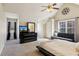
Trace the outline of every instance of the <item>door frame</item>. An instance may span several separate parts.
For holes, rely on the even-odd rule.
[[[20,24],[18,23],[19,22],[17,18],[10,18],[10,17],[7,17],[7,26],[8,26],[8,20],[12,21],[13,20],[14,22],[16,22],[16,36],[17,36],[17,39],[16,40],[18,40],[19,32],[18,32],[19,31],[19,27],[18,24]],[[11,20],[10,19],[11,19]],[[15,21],[14,20],[15,20]],[[8,28],[7,29],[8,29]]]

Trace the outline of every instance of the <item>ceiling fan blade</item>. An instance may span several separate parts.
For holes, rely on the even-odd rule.
[[[53,9],[59,10],[59,8],[57,8],[53,7]]]
[[[55,6],[57,4],[55,3],[52,5]]]
[[[42,11],[42,12],[46,10],[47,9],[44,9],[40,11]]]
[[[47,6],[40,6],[43,7],[49,7]]]

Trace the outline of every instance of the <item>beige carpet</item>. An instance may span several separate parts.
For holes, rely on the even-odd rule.
[[[39,42],[37,41],[27,43],[21,44],[19,44],[19,41],[15,40],[11,40],[7,41],[7,42],[2,52],[1,56],[43,56],[38,50],[36,47],[38,44],[39,46]]]

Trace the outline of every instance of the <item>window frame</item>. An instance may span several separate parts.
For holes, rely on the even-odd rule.
[[[75,19],[70,19],[68,20],[62,20],[58,21],[58,32],[62,33],[60,31],[60,22],[65,22],[65,27],[66,25],[65,29],[66,28],[64,33],[68,33],[67,29],[68,31],[68,28],[74,28],[72,27],[68,27],[67,23],[69,22],[67,21],[74,21],[74,23],[75,23]],[[75,31],[75,26],[74,29]],[[74,33],[74,32],[73,31],[73,33]],[[74,25],[75,25],[75,24],[74,24]]]

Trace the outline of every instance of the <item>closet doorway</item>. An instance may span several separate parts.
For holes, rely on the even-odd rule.
[[[9,18],[7,18],[7,40],[13,40],[17,39],[17,19]]]

